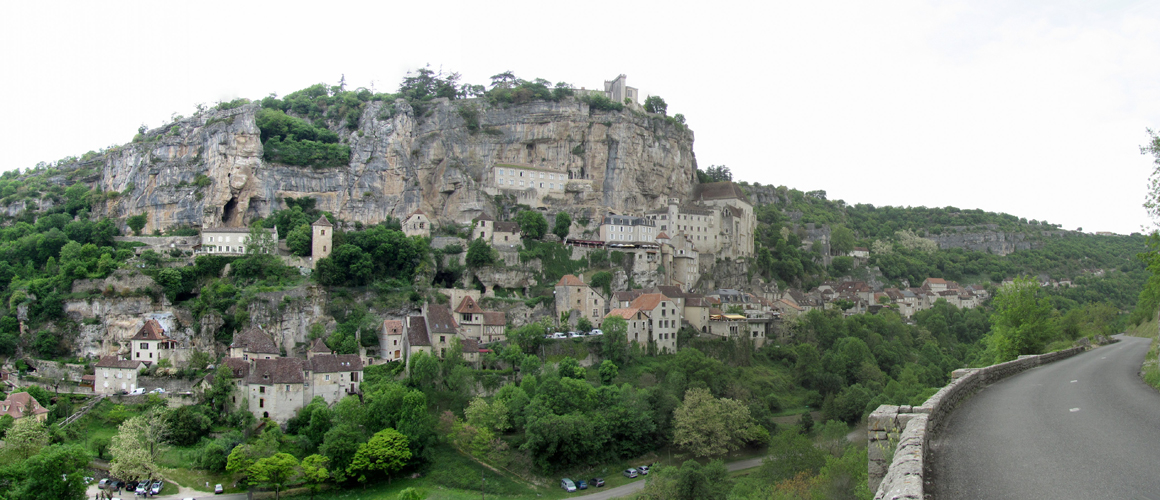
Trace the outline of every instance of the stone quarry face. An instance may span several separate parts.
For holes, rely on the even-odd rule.
[[[621,112],[591,111],[587,105],[573,99],[494,107],[479,99],[461,101],[435,100],[420,117],[402,100],[393,103],[397,113],[388,117],[382,112],[386,102],[368,102],[357,129],[336,130],[352,150],[350,165],[324,170],[265,162],[256,120],[257,104],[228,110],[212,110],[167,126],[164,134],[151,133],[146,141],[124,145],[82,166],[98,168],[100,176],[88,180],[106,190],[124,193],[106,201],[103,216],[122,217],[148,211],[147,232],[176,225],[240,227],[281,207],[281,198],[306,196],[317,199],[317,207],[348,221],[372,224],[394,217],[401,220],[418,209],[440,222],[466,223],[491,208],[494,191],[488,192],[492,167],[498,164],[526,165],[567,175],[570,180],[566,192],[534,200],[550,212],[560,209],[632,213],[662,207],[669,197],[688,199],[695,177],[692,131],[668,122],[662,117],[628,110]],[[459,112],[461,106],[477,106],[481,128],[471,134]],[[199,174],[211,179],[207,187],[193,184]]]

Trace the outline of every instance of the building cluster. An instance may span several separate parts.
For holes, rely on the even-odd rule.
[[[424,304],[419,315],[409,316],[401,320],[384,320],[380,335],[380,358],[389,362],[409,362],[413,353],[422,352],[441,358],[445,357],[451,349],[459,349],[464,360],[474,365],[478,365],[482,353],[491,352],[482,345],[505,340],[507,322],[505,312],[485,311],[472,294],[463,293],[451,298],[454,309],[448,304]]]
[[[980,285],[961,285],[956,282],[938,278],[927,278],[920,287],[876,289],[863,281],[825,282],[809,291],[789,290],[777,300],[787,308],[787,312],[799,313],[815,309],[843,309],[846,315],[874,312],[883,307],[893,308],[903,317],[912,317],[916,312],[931,308],[940,299],[959,308],[975,308],[989,297],[989,292]]]

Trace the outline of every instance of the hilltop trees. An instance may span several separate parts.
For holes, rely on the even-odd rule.
[[[994,298],[995,312],[992,316],[992,333],[987,339],[988,349],[993,354],[995,363],[1012,360],[1021,355],[1040,353],[1045,345],[1052,340],[1054,332],[1052,317],[1055,311],[1048,299],[1041,295],[1039,284],[1029,278],[1017,278],[1014,282],[1002,287]]]

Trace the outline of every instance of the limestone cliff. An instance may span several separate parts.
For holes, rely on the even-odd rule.
[[[481,100],[435,100],[419,117],[405,101],[367,103],[356,128],[335,130],[352,150],[349,166],[319,170],[265,162],[254,104],[227,110],[210,110],[145,133],[137,140],[72,168],[88,167],[100,172],[88,180],[107,192],[122,193],[106,200],[102,215],[121,217],[146,212],[150,215],[146,231],[182,224],[197,226],[242,226],[255,217],[268,215],[283,197],[315,197],[319,208],[350,222],[376,223],[392,216],[402,218],[418,208],[444,222],[466,222],[490,208],[491,198],[483,193],[493,165],[501,163],[520,164],[566,172],[581,183],[569,183],[567,193],[542,203],[550,208],[613,210],[619,212],[637,212],[661,206],[667,197],[686,197],[695,180],[692,131],[656,116],[630,110],[620,112],[595,110],[571,97],[560,102],[535,101],[524,105],[493,106]],[[470,131],[461,107],[478,110],[478,126]]]

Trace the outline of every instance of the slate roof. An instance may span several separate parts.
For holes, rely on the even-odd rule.
[[[16,419],[31,415],[47,414],[49,410],[40,405],[38,401],[27,392],[19,392],[11,394],[2,402],[0,402],[0,415],[9,415]]]
[[[467,338],[462,340],[461,344],[462,346],[462,351],[465,353],[477,353],[480,351],[479,344],[477,340],[473,338]]]
[[[331,349],[325,345],[323,339],[317,337],[312,343],[310,347],[308,352],[317,353],[329,354],[331,351]]]
[[[471,296],[465,296],[459,305],[455,310],[456,313],[462,313],[483,314],[484,312]]]
[[[250,363],[244,359],[238,358],[225,358],[222,363],[231,369],[234,378],[239,379],[243,379],[248,378],[250,370]]]
[[[265,333],[257,328],[251,328],[244,331],[239,337],[235,338],[233,343],[229,346],[232,348],[241,348],[248,352],[270,354],[280,354],[280,351],[272,339]]]
[[[447,305],[437,304],[433,304],[428,307],[427,316],[427,330],[431,333],[456,334],[458,325],[455,321],[450,309]]]
[[[619,302],[630,302],[638,297],[643,294],[643,290],[637,289],[633,290],[613,292],[614,301]]]
[[[665,285],[652,287],[653,289],[669,298],[686,298],[688,294],[681,290],[680,286]]]
[[[412,346],[431,346],[431,344],[427,330],[425,317],[419,316],[409,316],[408,321],[409,327],[407,331],[408,335],[408,343]]]
[[[141,328],[130,340],[148,340],[152,341],[161,340],[171,340],[164,335],[164,330],[160,324],[155,319],[148,319]]]
[[[488,326],[506,326],[506,316],[504,312],[483,311],[484,318],[483,325]]]
[[[485,213],[481,213],[481,214],[473,220],[478,221],[493,221],[496,220],[489,215]]]
[[[326,354],[324,355],[317,355],[307,362],[307,369],[317,373],[332,373],[354,371],[361,371],[363,367],[360,357],[356,354],[344,354],[338,355]]]
[[[697,295],[686,297],[685,302],[685,307],[708,307],[708,303],[704,296]]]
[[[696,200],[738,199],[743,201],[748,202],[748,198],[739,186],[729,181],[699,184],[695,186],[692,199]]]
[[[102,368],[134,369],[138,369],[144,362],[140,360],[123,360],[114,355],[102,357],[95,367]]]
[[[320,215],[320,218],[311,225],[313,226],[334,226],[324,215]]]
[[[304,370],[305,366],[305,360],[298,358],[292,358],[278,357],[280,358],[254,360],[253,366],[247,379],[248,384],[270,385],[277,384],[300,384],[305,382]]]
[[[494,227],[496,232],[519,233],[520,231],[518,223],[514,222],[495,222]]]

